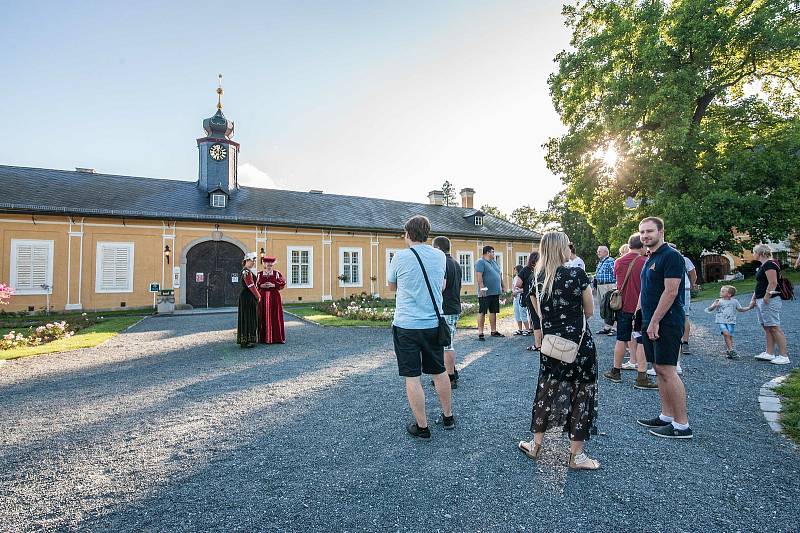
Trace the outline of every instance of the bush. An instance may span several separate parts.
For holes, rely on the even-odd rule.
[[[21,346],[34,346],[73,336],[74,332],[65,321],[47,323],[35,328],[30,328],[27,336],[12,330],[7,334],[0,338],[0,348],[5,350],[15,348]]]
[[[760,262],[756,261],[751,261],[740,266],[737,270],[746,278],[755,276],[756,270],[761,266]]]

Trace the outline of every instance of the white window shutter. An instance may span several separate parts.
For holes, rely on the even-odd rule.
[[[17,246],[16,259],[16,290],[23,290],[34,288],[32,283],[33,273],[33,263],[32,259],[33,245],[21,245],[23,244]]]

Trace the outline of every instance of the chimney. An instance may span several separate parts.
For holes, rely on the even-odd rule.
[[[444,195],[443,191],[439,190],[433,190],[428,193],[428,197],[430,205],[444,205]]]
[[[461,201],[461,207],[466,208],[473,208],[473,201],[475,190],[471,188],[465,188],[460,191]]]

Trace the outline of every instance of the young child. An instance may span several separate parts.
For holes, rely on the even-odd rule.
[[[529,322],[529,314],[526,304],[522,300],[523,289],[518,287],[517,281],[519,278],[519,274],[523,268],[521,265],[515,265],[515,272],[516,274],[512,283],[513,304],[515,319],[518,329],[513,335],[523,335],[528,336],[531,334],[531,330]]]
[[[733,338],[737,321],[736,312],[745,312],[753,308],[751,306],[743,307],[737,299],[733,298],[736,293],[736,288],[730,285],[721,286],[720,293],[720,298],[715,300],[705,311],[709,313],[716,311],[715,321],[719,328],[724,340],[726,347],[726,356],[730,359],[740,359],[733,346]]]

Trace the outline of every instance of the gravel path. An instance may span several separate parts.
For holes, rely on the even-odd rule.
[[[567,441],[554,433],[539,464],[531,461],[515,450],[517,440],[529,437],[530,410],[539,361],[523,349],[529,338],[513,337],[476,342],[474,331],[460,332],[457,338],[462,379],[455,396],[458,431],[445,433],[435,426],[429,443],[407,437],[403,426],[410,418],[387,330],[318,327],[287,317],[287,345],[241,350],[232,343],[235,315],[151,318],[100,347],[59,355],[32,357],[0,366],[0,530],[185,531],[590,531],[611,529],[659,531],[796,531],[800,517],[798,448],[770,431],[757,405],[759,385],[790,368],[755,362],[751,356],[732,362],[720,357],[722,343],[709,316],[696,304],[698,326],[692,336],[693,353],[683,360],[695,440],[677,443],[649,436],[634,419],[658,414],[657,393],[633,390],[634,373],[626,372],[621,386],[601,379],[599,430],[586,448],[604,464],[598,473],[566,471]],[[740,315],[737,343],[740,353],[751,355],[763,349],[754,313]],[[800,360],[800,303],[783,307],[795,363]],[[598,339],[602,370],[610,364],[613,338]],[[438,412],[431,385],[425,380],[431,420]],[[505,322],[500,330],[511,334],[512,322]]]

